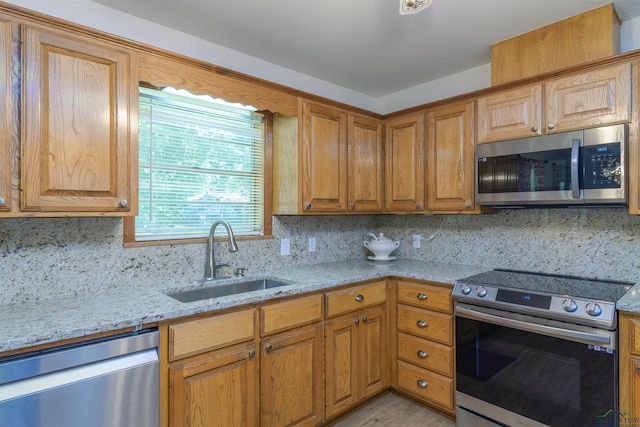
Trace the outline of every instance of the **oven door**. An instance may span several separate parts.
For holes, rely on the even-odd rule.
[[[487,425],[581,427],[593,425],[617,426],[617,357],[615,351],[615,331],[602,330],[488,308],[470,305],[458,302],[456,306],[456,400],[459,415],[456,426],[470,426]]]

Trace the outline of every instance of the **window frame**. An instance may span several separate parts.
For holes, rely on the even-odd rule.
[[[250,236],[236,236],[237,240],[256,240],[272,238],[272,209],[273,205],[272,198],[273,172],[272,161],[273,157],[272,153],[273,139],[273,113],[267,110],[259,110],[258,112],[264,115],[264,135],[263,154],[264,158],[263,195],[263,221],[264,227],[262,235]],[[124,217],[123,228],[123,241],[124,247],[135,247],[203,243],[207,241],[207,237],[186,238],[174,239],[157,239],[135,240],[135,216]],[[137,203],[139,187],[131,189]],[[159,88],[140,82],[140,85],[157,89]],[[135,174],[139,174],[139,168],[137,160],[135,163],[136,167]],[[136,97],[136,109],[139,102],[138,97]],[[134,145],[138,146],[138,141],[136,140]],[[211,95],[207,93],[198,93],[205,95]],[[135,155],[139,155],[137,149]],[[226,100],[232,102],[234,100]]]

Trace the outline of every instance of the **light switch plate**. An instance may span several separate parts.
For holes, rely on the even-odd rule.
[[[282,239],[281,240],[281,256],[289,256],[290,254],[290,239],[288,238],[284,238]]]
[[[314,237],[309,237],[308,250],[310,252],[315,252],[316,250],[316,238]]]
[[[420,235],[413,234],[413,247],[416,248],[420,248],[421,246],[421,239]]]

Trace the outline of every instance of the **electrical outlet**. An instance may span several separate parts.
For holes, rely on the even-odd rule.
[[[315,252],[316,250],[316,238],[314,237],[309,237],[308,247],[308,251],[311,252]]]
[[[282,239],[281,240],[281,256],[289,256],[290,254],[290,239],[288,238],[284,238]]]
[[[414,234],[413,237],[413,247],[416,248],[420,248],[421,246],[421,236],[416,234]]]

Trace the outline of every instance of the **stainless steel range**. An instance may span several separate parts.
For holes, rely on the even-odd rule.
[[[617,386],[617,317],[615,303],[632,287],[632,283],[604,281],[573,277],[508,270],[494,270],[457,281],[454,291],[456,326],[456,426],[555,426],[560,427],[617,426],[619,413]]]

